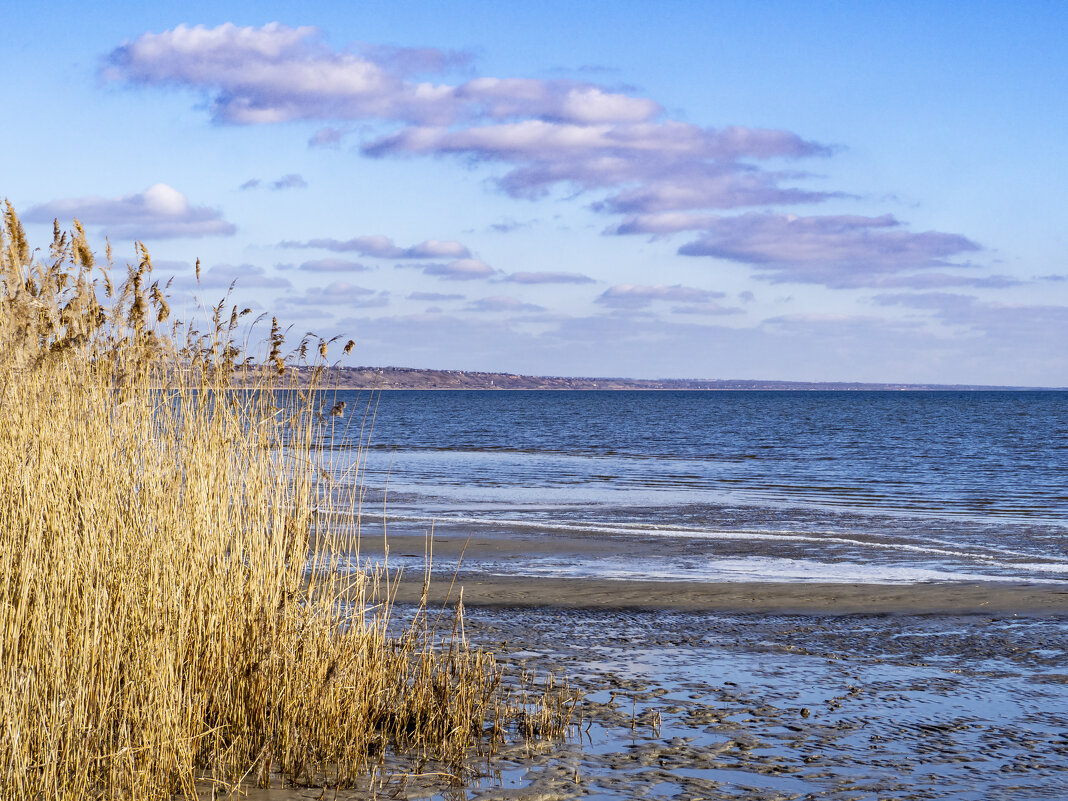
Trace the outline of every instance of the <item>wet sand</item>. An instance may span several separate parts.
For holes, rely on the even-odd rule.
[[[560,578],[517,575],[495,575],[465,570],[464,563],[497,564],[508,569],[544,551],[587,558],[619,551],[618,541],[589,538],[528,538],[485,537],[480,539],[443,538],[433,541],[433,568],[428,601],[434,605],[457,600],[461,587],[465,606],[622,610],[667,610],[847,615],[852,614],[931,614],[1068,615],[1068,583],[1028,584],[999,581],[882,584],[794,582],[703,582]],[[412,567],[410,563],[395,586],[397,602],[417,602],[423,590],[423,570]],[[428,544],[423,537],[390,536],[390,552],[396,564],[396,556],[422,560]],[[634,557],[637,573],[645,550],[654,546],[671,547],[671,543],[628,544],[637,550]]]
[[[967,614],[1068,615],[1068,592],[1056,586],[991,583],[956,583],[901,585],[740,582],[716,584],[611,580],[458,576],[452,587],[448,577],[435,577],[427,599],[432,605],[458,599],[461,587],[464,606],[624,610],[661,610],[846,615],[855,614]],[[410,577],[398,582],[396,600],[403,603],[418,601],[422,591],[421,580]]]
[[[471,758],[473,775],[457,786],[440,766],[387,764],[381,781],[349,791],[286,787],[279,776],[274,789],[249,791],[249,801],[392,798],[442,801],[523,799],[546,801],[585,798],[613,801],[641,798],[716,801],[886,801],[1068,798],[1068,619],[999,615],[795,615],[481,606],[467,609],[465,630],[471,642],[494,651],[511,676],[526,673],[566,675],[584,695],[571,736],[555,743],[513,739],[493,757]],[[413,610],[401,604],[393,611],[400,625]]]
[[[595,557],[621,545],[588,539],[485,538],[435,540],[428,602],[451,608],[463,591],[465,634],[472,644],[493,651],[509,675],[565,676],[583,696],[570,737],[554,743],[513,739],[493,757],[471,758],[471,776],[457,784],[442,766],[387,763],[380,780],[349,791],[291,787],[279,776],[274,789],[248,791],[250,801],[386,797],[440,801],[511,799],[547,800],[652,798],[767,801],[886,801],[1068,798],[1068,584],[956,583],[884,584],[646,581],[487,575],[463,564],[519,565],[543,549]],[[389,565],[408,560],[405,574],[391,586],[394,624],[406,627],[423,591],[425,539],[391,537]]]

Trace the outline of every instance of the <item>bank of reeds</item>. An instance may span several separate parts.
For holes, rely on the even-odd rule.
[[[492,750],[510,728],[524,734],[559,733],[567,721],[564,708],[545,699],[525,705],[505,690],[494,658],[455,637],[434,635],[424,614],[398,632],[389,626],[389,594],[381,576],[343,569],[358,528],[359,481],[351,481],[345,497],[321,485],[330,469],[315,445],[331,418],[317,370],[311,387],[287,383],[285,340],[274,323],[252,362],[237,335],[244,311],[223,304],[207,310],[204,331],[171,319],[165,288],[155,282],[147,249],[114,281],[109,263],[99,266],[80,226],[56,234],[47,258],[32,252],[14,211],[6,206],[0,239],[0,797],[32,799],[192,797],[203,781],[222,786],[283,781],[345,786],[367,778],[391,753],[460,770],[474,750]],[[305,339],[288,357],[323,364],[329,343]],[[327,497],[352,511],[324,530],[316,507]]]

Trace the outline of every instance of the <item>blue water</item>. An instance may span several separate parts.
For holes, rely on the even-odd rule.
[[[609,538],[618,544],[619,559],[533,556],[524,565],[481,565],[481,569],[549,575],[606,575],[655,578],[877,581],[887,582],[976,579],[1068,581],[1068,392],[596,392],[392,391],[338,393],[348,407],[323,445],[334,450],[341,473],[363,445],[367,458],[361,479],[375,507],[388,487],[383,517],[394,530],[529,537]],[[649,542],[662,543],[636,566],[633,551],[647,554]]]

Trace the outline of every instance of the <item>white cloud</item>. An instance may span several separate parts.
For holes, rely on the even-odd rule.
[[[232,235],[236,230],[235,226],[223,219],[219,211],[208,207],[191,205],[183,193],[164,183],[156,183],[143,192],[116,198],[106,198],[95,196],[61,199],[32,207],[22,216],[28,222],[50,222],[55,218],[64,222],[77,217],[83,224],[105,226],[110,237],[118,239],[157,239]]]
[[[891,216],[797,216],[766,212],[720,216],[709,211],[811,204],[850,195],[799,186],[810,174],[783,166],[791,161],[832,156],[837,148],[806,139],[792,131],[741,126],[706,127],[670,118],[656,101],[585,82],[480,76],[458,83],[431,79],[470,64],[470,55],[433,49],[359,45],[336,49],[327,44],[318,28],[274,24],[244,28],[227,23],[213,28],[181,25],[161,33],[145,33],[109,53],[104,77],[142,86],[185,86],[207,95],[216,121],[258,125],[306,118],[328,124],[311,137],[313,146],[337,146],[345,135],[368,131],[360,150],[370,157],[449,156],[504,165],[496,185],[512,197],[535,198],[555,190],[592,194],[590,207],[601,213],[626,216],[607,232],[664,236],[684,231],[700,232],[679,254],[723,259],[760,267],[759,277],[768,281],[814,283],[833,288],[882,287],[1012,286],[1013,279],[1003,276],[957,277],[930,269],[965,266],[953,261],[980,248],[964,235],[934,231],[912,232]],[[458,242],[430,240],[405,249],[383,236],[365,236],[347,240],[325,239],[281,243],[291,247],[315,247],[385,259],[451,259],[448,265],[426,265],[425,273],[453,278],[485,277],[494,273]],[[377,120],[400,126],[388,131],[360,126]],[[200,220],[201,231],[206,233],[212,221]],[[683,307],[708,301],[679,301]]]
[[[660,107],[652,101],[611,92],[593,85],[557,80],[478,78],[459,85],[409,80],[411,74],[446,71],[469,60],[469,56],[428,48],[368,47],[335,51],[324,44],[320,30],[309,26],[293,28],[275,22],[261,27],[241,27],[228,23],[214,27],[181,25],[161,33],[146,33],[112,51],[102,72],[106,79],[145,85],[185,85],[210,94],[213,118],[225,122],[245,124],[275,123],[299,119],[336,120],[375,119],[444,124],[467,118],[507,118],[534,115],[547,119],[588,122],[643,120],[659,113]],[[337,139],[328,133],[314,143],[336,144]]]
[[[595,205],[605,212],[620,213],[816,202],[837,194],[781,186],[800,175],[761,169],[751,162],[830,155],[833,149],[786,131],[735,126],[708,128],[667,118],[657,101],[577,81],[480,76],[459,84],[411,80],[412,74],[446,71],[469,58],[428,48],[355,47],[338,50],[328,48],[317,28],[292,28],[276,23],[256,28],[226,24],[214,28],[182,26],[160,33],[147,33],[111,51],[104,77],[147,86],[180,85],[208,94],[214,119],[229,123],[263,124],[305,119],[330,123],[310,138],[311,146],[337,147],[348,129],[336,123],[379,120],[403,124],[402,129],[363,144],[363,152],[370,155],[447,155],[509,163],[510,169],[498,180],[501,188],[515,197],[534,197],[557,186],[614,192]]]

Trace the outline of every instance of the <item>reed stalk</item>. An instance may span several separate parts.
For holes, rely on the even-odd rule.
[[[522,698],[507,690],[504,673],[490,654],[469,645],[462,636],[435,633],[424,610],[399,634],[390,622],[390,596],[385,575],[349,569],[359,536],[360,481],[335,482],[328,452],[317,447],[327,427],[341,424],[328,403],[327,343],[306,338],[288,353],[278,321],[273,321],[262,353],[253,356],[239,337],[246,311],[225,301],[207,310],[204,330],[171,318],[166,289],[153,279],[151,257],[143,244],[117,284],[110,253],[99,266],[78,222],[69,234],[56,225],[48,259],[37,259],[9,203],[0,226],[0,687],[0,797],[30,799],[193,797],[205,781],[233,789],[244,783],[352,786],[397,757],[417,766],[432,759],[460,776],[473,751],[492,752],[505,736],[557,736],[567,727],[567,708],[549,688]],[[310,383],[298,383],[289,365],[306,360],[313,355]]]

